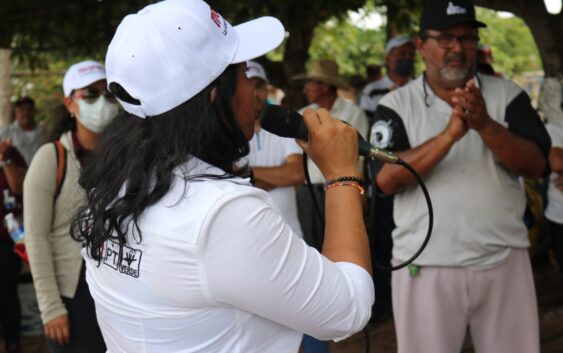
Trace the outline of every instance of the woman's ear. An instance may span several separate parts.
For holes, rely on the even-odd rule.
[[[71,117],[75,118],[76,116],[76,112],[78,108],[76,103],[72,98],[68,97],[64,97],[64,104],[69,113],[70,113]]]
[[[214,103],[216,98],[217,92],[217,88],[215,87],[214,86],[210,92],[210,99],[211,103]]]

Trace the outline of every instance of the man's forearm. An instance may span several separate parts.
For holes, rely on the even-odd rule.
[[[544,175],[548,162],[538,146],[532,141],[516,135],[500,124],[495,121],[491,120],[485,127],[478,131],[483,141],[501,163],[515,174],[534,179],[539,179]]]
[[[416,147],[406,151],[398,152],[396,154],[407,163],[414,168],[417,173],[422,177],[428,174],[448,153],[455,142],[455,140],[446,134],[441,134]],[[379,188],[384,194],[394,194],[403,188],[416,182],[415,178],[406,169],[399,165],[385,164],[378,174],[376,182]]]
[[[287,158],[285,163],[279,166],[271,167],[252,167],[254,178],[257,182],[262,182],[277,187],[282,187],[299,185],[303,182],[304,178],[302,162],[302,156],[293,155]]]

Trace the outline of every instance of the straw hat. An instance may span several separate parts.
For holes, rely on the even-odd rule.
[[[348,88],[348,84],[338,76],[338,66],[335,61],[329,60],[319,60],[314,62],[313,62],[309,69],[306,73],[299,74],[292,77],[293,80],[315,80],[333,85],[339,88]]]

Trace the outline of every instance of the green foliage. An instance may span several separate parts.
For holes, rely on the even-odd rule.
[[[5,21],[0,21],[0,47],[11,47],[14,51],[14,72],[25,74],[17,76],[12,80],[15,98],[27,92],[35,98],[43,115],[54,105],[62,101],[62,75],[70,64],[87,58],[103,60],[107,46],[118,24],[125,15],[133,12],[156,0],[130,0],[126,1],[110,0],[0,0],[0,13],[7,14]],[[282,62],[287,42],[299,37],[303,28],[310,28],[318,23],[309,52],[310,60],[323,59],[333,59],[339,64],[341,74],[346,77],[365,76],[365,67],[369,64],[384,64],[384,48],[388,32],[392,35],[406,32],[415,33],[422,0],[367,0],[326,1],[322,0],[303,1],[299,0],[275,1],[251,0],[240,1],[224,0],[209,0],[209,4],[220,12],[234,24],[262,15],[271,15],[279,18],[284,24],[290,35],[281,47],[267,55],[270,60]],[[490,26],[480,32],[482,42],[494,48],[495,69],[510,76],[526,71],[541,70],[541,63],[536,46],[528,28],[522,20],[516,17],[502,18],[495,11],[477,8],[478,17]],[[348,10],[359,10],[365,17],[376,11],[394,19],[388,28],[370,29],[362,28],[348,16]],[[30,74],[29,69],[37,69],[37,75]],[[418,72],[423,67],[419,63]]]
[[[340,19],[334,17],[316,27],[314,40],[309,50],[310,60],[325,59],[335,60],[339,64],[341,75],[349,77],[356,75],[365,76],[365,65],[370,64],[384,64],[384,48],[387,37],[385,28],[373,29],[361,29],[348,17]],[[522,19],[515,17],[502,17],[495,11],[477,7],[477,15],[480,20],[488,24],[488,28],[480,30],[481,42],[488,45],[493,49],[495,69],[511,77],[522,72],[541,70],[541,60],[533,38],[529,29]],[[385,9],[377,8],[368,2],[366,8],[365,16],[369,16],[369,11],[378,11],[385,12]],[[423,64],[419,61],[417,65],[417,72],[422,72]],[[414,36],[417,26],[411,27],[409,32]],[[402,2],[412,2],[413,7],[417,1],[408,0]]]
[[[416,30],[418,29],[418,23],[420,15],[420,10],[425,0],[373,0],[377,6],[378,5],[384,8],[386,17],[393,20],[387,22],[387,32],[388,36],[392,37],[399,34],[406,33],[410,33],[414,35]]]
[[[16,71],[16,75],[12,76],[11,83],[13,88],[11,100],[14,101],[20,97],[28,95],[34,99],[38,108],[37,120],[44,124],[49,124],[50,120],[50,113],[55,107],[63,102],[63,96],[62,81],[64,73],[70,64],[63,60],[55,61],[49,63],[50,71],[37,71],[32,73],[28,71]]]
[[[364,5],[366,0],[341,0],[337,1],[315,0],[293,0],[275,1],[253,0],[240,1],[226,0],[209,0],[208,3],[215,8],[234,24],[253,18],[260,16],[268,15],[276,17],[284,24],[287,29],[296,28],[312,23],[315,24],[326,20],[332,16],[339,16],[351,9],[357,9]]]
[[[488,27],[480,30],[481,43],[488,45],[493,49],[494,67],[496,71],[500,72],[512,77],[523,72],[542,70],[542,65],[538,50],[529,28],[521,18],[515,17],[504,18],[499,16],[495,11],[477,7],[477,16],[482,22],[486,23]]]
[[[386,37],[383,25],[380,29],[364,29],[360,28],[348,17],[340,19],[334,17],[329,20],[321,24],[316,28],[314,38],[312,44],[309,49],[310,59],[311,61],[319,59],[332,59],[338,63],[341,75],[346,76],[352,76],[356,75],[365,76],[365,67],[369,64],[377,64],[384,65],[384,49]],[[365,12],[365,16],[369,15],[369,12]]]
[[[54,60],[85,55],[96,58],[103,58],[106,49],[118,24],[125,15],[140,9],[145,5],[154,1],[144,0],[112,1],[105,0],[19,0],[15,1],[7,1],[2,10],[7,14],[0,25],[0,46],[12,48],[14,63],[31,69],[48,67],[50,62]]]

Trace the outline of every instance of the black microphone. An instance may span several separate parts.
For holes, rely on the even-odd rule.
[[[283,137],[296,138],[304,140],[308,140],[308,131],[301,115],[291,109],[275,105],[271,105],[267,104],[261,112],[260,123],[262,128],[271,133]],[[359,154],[366,157],[371,158],[378,159],[384,162],[394,164],[398,163],[399,158],[390,152],[373,146],[368,142],[358,133],[358,140]]]

